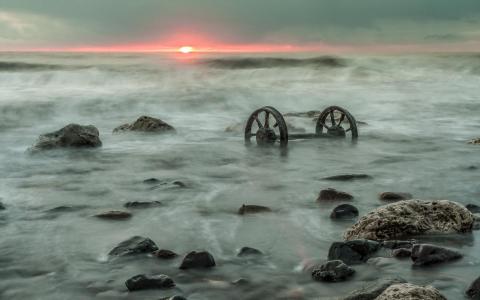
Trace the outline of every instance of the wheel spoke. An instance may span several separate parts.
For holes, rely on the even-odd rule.
[[[330,113],[330,117],[332,125],[333,126],[335,126],[336,125],[335,120],[334,114],[334,110],[333,109]]]
[[[266,111],[265,114],[265,128],[269,128],[269,122],[270,112]]]
[[[344,131],[347,132],[348,132],[352,130],[352,127],[351,127],[346,130]]]
[[[319,121],[319,123],[327,129],[330,129],[329,125],[328,127],[324,122]]]
[[[340,126],[343,121],[345,117],[345,115],[343,112],[338,123],[338,126]]]
[[[259,119],[258,120],[258,115],[255,115],[254,117],[257,124],[259,128],[263,128],[263,126]]]
[[[277,128],[279,126],[278,122],[274,124],[273,127],[273,128]]]

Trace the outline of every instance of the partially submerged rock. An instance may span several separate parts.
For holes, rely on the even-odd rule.
[[[338,175],[321,178],[324,180],[337,181],[349,181],[361,179],[371,179],[373,178],[369,175],[365,174],[345,174],[341,175]]]
[[[257,205],[247,205],[243,204],[238,211],[238,214],[242,215],[247,214],[262,213],[267,212],[271,212],[271,210],[269,207]]]
[[[166,289],[173,288],[175,285],[174,281],[168,276],[163,274],[159,275],[149,276],[141,274],[142,275],[137,275],[127,280],[125,284],[129,291],[135,291],[149,289]]]
[[[254,248],[248,247],[242,247],[237,255],[239,257],[252,256],[256,256],[264,254],[259,250]]]
[[[3,203],[1,201],[0,203],[0,210],[5,210],[6,209]]]
[[[407,248],[397,248],[399,249],[394,249],[392,252],[392,256],[398,258],[404,258],[411,257],[412,253],[412,250]]]
[[[195,252],[197,251],[193,251],[189,253],[188,253],[183,260],[179,268],[182,269],[200,268],[201,269],[214,267],[216,265],[215,261],[213,257],[209,252],[205,251]]]
[[[70,124],[59,130],[54,132],[41,135],[36,143],[31,150],[45,150],[59,148],[93,148],[102,146],[102,143],[100,139],[98,129],[92,125],[84,126],[76,124]]]
[[[405,283],[404,279],[396,278],[388,278],[386,279],[381,279],[375,282],[371,283],[364,287],[360,289],[356,290],[352,292],[347,296],[342,299],[344,300],[373,300],[377,298],[381,294],[389,287],[394,284]],[[397,299],[400,300],[402,299]]]
[[[333,260],[321,265],[319,269],[314,269],[312,272],[312,278],[317,281],[334,282],[345,281],[355,273],[355,270],[347,265],[341,260]]]
[[[408,200],[397,202],[380,207],[365,215],[360,220],[344,233],[345,240],[365,239],[376,240],[388,240],[416,235],[436,233],[462,233],[471,231],[473,226],[474,220],[474,215],[464,207],[456,202],[445,200],[426,201],[420,200]]]
[[[148,208],[157,206],[161,206],[163,204],[159,201],[132,201],[124,204],[124,207],[127,208]]]
[[[132,217],[132,214],[128,212],[120,211],[107,211],[109,212],[99,213],[101,214],[96,214],[95,217],[103,219],[116,220],[123,220],[128,219]]]
[[[393,249],[391,250],[402,248],[410,249],[418,242],[415,240],[387,240],[389,241],[385,241],[382,243],[382,247],[389,249]]]
[[[381,245],[379,242],[362,239],[364,240],[355,240],[344,242],[334,242],[330,247],[328,255],[328,260],[340,260],[348,264],[357,264],[365,262],[377,252],[380,249]]]
[[[383,201],[388,201],[392,202],[394,201],[409,200],[413,198],[412,194],[408,193],[392,192],[384,192],[379,195],[379,199]]]
[[[342,204],[334,208],[330,215],[330,218],[335,219],[350,219],[355,218],[359,215],[359,211],[358,210],[355,206],[348,204]]]
[[[398,284],[394,284],[390,286],[378,297],[374,300],[390,300],[394,299],[401,300],[447,300],[439,291],[434,288],[430,286],[423,287],[414,285],[409,283],[400,283]]]
[[[175,296],[169,297],[160,298],[159,300],[186,300],[188,299],[182,296],[176,295]]]
[[[122,242],[109,252],[109,255],[114,256],[125,256],[130,255],[151,253],[159,249],[157,246],[151,239],[139,236],[134,236],[129,239]]]
[[[480,213],[480,206],[479,206],[475,204],[468,204],[465,206],[470,212],[475,213]]]
[[[321,190],[317,199],[317,202],[324,201],[348,201],[353,199],[354,198],[351,194],[331,188]]]
[[[480,138],[477,138],[473,139],[467,142],[469,144],[480,144]]]
[[[133,123],[131,124],[125,124],[118,127],[113,130],[114,133],[129,131],[146,132],[154,133],[175,132],[174,127],[159,119],[147,116],[142,116]]]
[[[152,254],[156,257],[162,259],[172,259],[178,256],[178,254],[172,251],[164,249],[159,249],[161,250],[154,251]]]
[[[474,281],[473,281],[466,291],[466,295],[470,298],[469,299],[479,300],[480,298],[480,277],[479,277]]]
[[[413,246],[411,253],[411,257],[414,266],[426,266],[441,263],[447,262],[459,259],[463,257],[463,255],[456,251],[441,247],[429,244],[418,244]]]

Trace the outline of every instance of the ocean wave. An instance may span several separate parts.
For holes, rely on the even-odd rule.
[[[310,67],[316,68],[321,67],[328,67],[335,68],[348,66],[345,60],[340,58],[328,56],[321,56],[323,57],[306,58],[302,59],[296,58],[287,58],[265,57],[228,58],[212,59],[202,61],[201,63],[213,68],[234,69],[249,69],[272,68]]]
[[[46,71],[65,70],[69,70],[84,69],[89,67],[87,66],[63,65],[59,64],[54,64],[34,63],[18,62],[0,61],[0,72],[8,72],[31,71]]]

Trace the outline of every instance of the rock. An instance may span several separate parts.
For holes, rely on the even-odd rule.
[[[480,230],[480,214],[475,214],[474,217],[475,218],[474,221],[473,230]]]
[[[445,248],[429,244],[418,244],[413,246],[411,254],[411,258],[414,266],[425,266],[440,263],[446,262],[459,259],[463,257],[463,255],[455,251]]]
[[[332,260],[323,265],[318,269],[313,270],[312,274],[312,278],[317,281],[333,282],[344,281],[355,273],[355,270],[350,267],[340,260]]]
[[[365,262],[377,252],[380,249],[381,245],[379,242],[362,239],[364,240],[355,240],[344,242],[334,242],[330,247],[328,255],[328,260],[340,260],[348,264],[357,264]]]
[[[5,210],[6,209],[3,203],[1,201],[0,203],[0,210]]]
[[[95,215],[95,217],[103,219],[118,220],[123,220],[128,219],[132,217],[132,214],[128,212],[120,211],[108,211],[110,212],[106,212]]]
[[[401,283],[397,284],[394,284],[390,286],[378,297],[374,300],[390,300],[394,299],[401,300],[447,300],[439,291],[434,288],[430,286],[423,287],[407,283]]]
[[[242,215],[246,214],[250,214],[267,212],[271,212],[271,210],[269,207],[257,205],[247,205],[243,204],[241,208],[238,210],[238,214]]]
[[[467,142],[469,144],[480,144],[480,138],[477,138],[473,139]]]
[[[138,201],[134,201],[132,202],[128,202],[124,204],[124,207],[127,208],[148,208],[157,206],[161,206],[163,204],[159,201],[144,202]]]
[[[155,178],[151,178],[144,180],[143,183],[148,184],[157,184],[161,182],[159,179]]]
[[[257,249],[248,247],[244,247],[243,246],[237,255],[239,257],[249,256],[253,256],[264,255],[262,254],[264,253]]]
[[[458,203],[446,200],[427,201],[419,200],[406,200],[389,204],[378,208],[363,217],[343,234],[346,240],[364,239],[377,240],[389,240],[404,237],[436,233],[459,233],[470,232],[473,226],[474,220],[473,214],[464,207]]]
[[[327,188],[329,189],[321,190],[317,199],[317,202],[324,201],[345,201],[352,200],[354,197],[348,193],[336,190],[337,189]]]
[[[160,250],[154,251],[152,254],[156,257],[162,259],[172,259],[178,256],[179,255],[174,252],[169,250],[162,249]]]
[[[147,116],[142,116],[133,123],[131,124],[125,124],[118,127],[113,130],[114,133],[128,131],[150,132],[151,133],[175,132],[175,129],[170,125],[159,119]]]
[[[480,206],[473,204],[468,204],[465,206],[470,212],[475,213],[480,213]]]
[[[241,286],[250,284],[250,281],[244,278],[241,278],[237,279],[231,282],[231,284]]]
[[[405,283],[404,279],[396,278],[388,278],[386,279],[381,279],[375,282],[371,283],[364,287],[360,289],[353,291],[342,300],[373,300],[377,298],[381,294],[391,285],[401,283]]]
[[[122,242],[109,252],[109,255],[114,256],[123,256],[139,254],[147,253],[151,253],[159,249],[157,246],[151,239],[139,236],[134,236],[129,239]]]
[[[383,247],[389,249],[394,249],[405,248],[410,249],[418,242],[415,240],[409,240],[405,241],[397,240],[391,240],[389,241],[384,241],[382,244]]]
[[[388,201],[394,201],[409,200],[413,198],[412,194],[408,193],[387,192],[384,192],[379,195],[379,200]]]
[[[99,132],[97,128],[91,125],[83,126],[76,124],[70,124],[59,130],[54,132],[41,135],[36,143],[31,150],[44,150],[58,148],[93,148],[102,146],[102,143],[99,137]]]
[[[335,219],[341,219],[346,218],[350,219],[358,217],[359,213],[358,209],[354,206],[349,204],[341,204],[333,209],[332,213],[330,214],[330,218]]]
[[[403,248],[397,248],[399,249],[394,249],[392,252],[392,256],[398,258],[402,258],[411,257],[412,251],[411,249]]]
[[[466,295],[470,298],[468,299],[480,300],[480,277],[479,277],[474,281],[473,281],[466,291]]]
[[[193,251],[189,253],[188,253],[183,260],[179,268],[181,269],[202,268],[210,268],[215,266],[216,265],[215,261],[213,257],[209,252],[205,251],[195,252],[197,251]]]
[[[373,178],[369,175],[365,174],[342,174],[344,175],[339,175],[322,178],[323,180],[338,181],[350,181],[360,179],[371,179]]]
[[[182,296],[176,295],[175,296],[169,297],[160,298],[159,300],[186,300],[188,299]]]
[[[148,275],[137,275],[127,280],[125,284],[129,291],[135,291],[149,289],[166,289],[174,287],[175,285],[174,281],[166,275],[161,275],[147,276]]]

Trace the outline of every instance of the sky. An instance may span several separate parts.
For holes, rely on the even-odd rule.
[[[434,51],[480,51],[480,0],[0,0],[0,51],[30,50],[139,51],[171,50],[183,46],[191,46],[203,51],[287,51],[347,49],[428,49]]]

